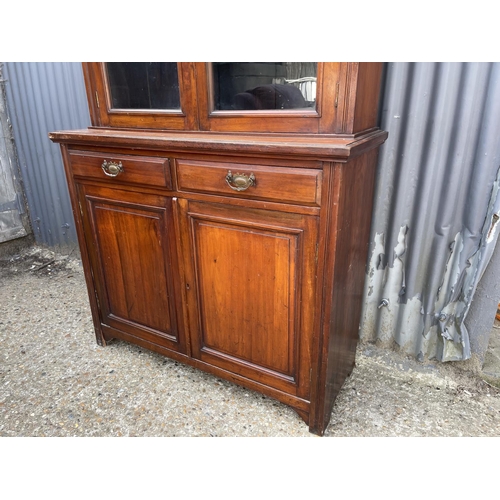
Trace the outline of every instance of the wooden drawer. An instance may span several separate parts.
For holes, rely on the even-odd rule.
[[[242,197],[256,199],[270,200],[287,203],[316,206],[320,205],[322,171],[314,169],[266,166],[235,163],[220,163],[178,159],[176,163],[177,184],[180,191],[189,191]],[[243,174],[247,179],[254,178],[253,184],[248,187],[243,184],[243,190],[239,191],[230,187],[229,182],[235,187],[245,178],[238,178],[238,174]],[[227,179],[228,174],[232,175],[232,179]]]
[[[98,154],[72,151],[70,154],[71,168],[73,175],[80,176],[118,183],[127,183],[161,187],[172,189],[172,185],[168,159],[136,156]],[[121,163],[123,171],[114,176],[107,175],[104,171],[102,166],[105,161],[109,167],[110,162],[117,163]]]

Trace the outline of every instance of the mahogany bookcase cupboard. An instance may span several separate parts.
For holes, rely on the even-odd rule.
[[[77,229],[97,341],[103,347],[114,338],[123,339],[274,398],[292,407],[318,436],[323,434],[329,422],[334,400],[353,367],[360,319],[378,149],[388,135],[376,127],[382,63],[182,63],[84,63],[83,67],[92,125],[86,130],[51,132],[50,140],[60,143]]]

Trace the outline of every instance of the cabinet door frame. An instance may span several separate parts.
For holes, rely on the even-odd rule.
[[[316,134],[333,132],[333,124],[336,114],[337,101],[327,101],[326,96],[334,96],[338,89],[337,83],[340,81],[341,63],[328,63],[318,62],[317,74],[318,84],[317,88],[316,109],[314,110],[230,111],[214,110],[213,95],[213,80],[211,70],[211,63],[195,63],[199,114],[200,130],[223,132],[259,132],[268,133],[272,132]]]
[[[129,129],[227,132],[337,135],[353,137],[366,130],[377,129],[377,107],[373,104],[380,91],[382,63],[318,62],[316,110],[264,110],[248,111],[214,110],[212,86],[211,62],[187,62],[177,63],[181,106],[181,110],[152,110],[112,109],[104,61],[82,63],[92,126]]]
[[[315,289],[316,247],[318,231],[318,217],[250,208],[235,208],[231,206],[218,203],[180,199],[176,201],[179,220],[182,253],[183,257],[187,315],[189,319],[189,334],[192,357],[217,367],[306,400],[310,398],[311,370],[311,354],[313,341]],[[200,293],[199,271],[196,253],[197,245],[194,225],[200,222],[229,227],[238,227],[248,231],[274,233],[284,240],[288,236],[297,242],[297,247],[294,251],[295,276],[289,292],[292,297],[290,301],[294,312],[291,324],[294,347],[295,364],[292,375],[282,374],[271,368],[256,364],[251,361],[218,351],[204,345],[203,298]]]
[[[166,110],[116,109],[112,108],[106,70],[104,62],[88,62],[82,64],[92,125],[96,127],[111,127],[145,129],[198,130],[198,113],[196,103],[196,93],[193,63],[182,62],[177,63],[179,81],[180,103],[180,110]]]
[[[81,211],[84,235],[89,257],[99,311],[101,326],[105,326],[148,341],[181,353],[186,353],[186,341],[181,319],[176,311],[181,307],[180,300],[179,280],[175,273],[177,260],[176,241],[171,198],[163,196],[121,190],[78,181],[76,189]],[[161,262],[165,275],[170,331],[161,331],[153,326],[117,316],[112,311],[103,260],[94,212],[97,207],[108,207],[111,211],[123,209],[125,213],[158,219],[158,236],[163,258]]]

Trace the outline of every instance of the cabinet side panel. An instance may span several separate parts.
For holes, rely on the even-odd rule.
[[[331,307],[327,313],[329,317],[325,398],[323,421],[323,432],[329,421],[334,401],[344,382],[353,369],[359,332],[366,262],[369,245],[369,238],[377,159],[377,149],[345,164],[337,164],[336,168],[341,170],[341,180],[339,206],[336,235],[332,235],[335,239],[335,265],[332,283],[328,285],[333,287]]]
[[[79,201],[77,190],[71,171],[71,162],[67,145],[61,144],[61,151],[66,177],[75,223],[84,273],[86,282],[88,295],[96,338],[97,344],[105,346],[106,342],[102,333],[101,324],[94,279],[91,270],[89,251],[87,247],[83,226],[81,208]]]
[[[354,133],[369,129],[377,126],[377,122],[379,99],[383,63],[359,63],[358,76],[356,90],[356,94],[354,120],[352,132]]]

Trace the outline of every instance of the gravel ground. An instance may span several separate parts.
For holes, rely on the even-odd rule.
[[[116,340],[105,348],[99,347],[95,341],[82,268],[79,259],[60,256],[42,249],[32,249],[0,262],[0,436],[291,436],[313,437],[304,422],[288,407],[271,399],[127,343]],[[500,436],[500,390],[484,381],[477,373],[466,369],[468,364],[451,364],[419,363],[394,351],[366,343],[358,349],[356,367],[337,399],[326,436]]]

